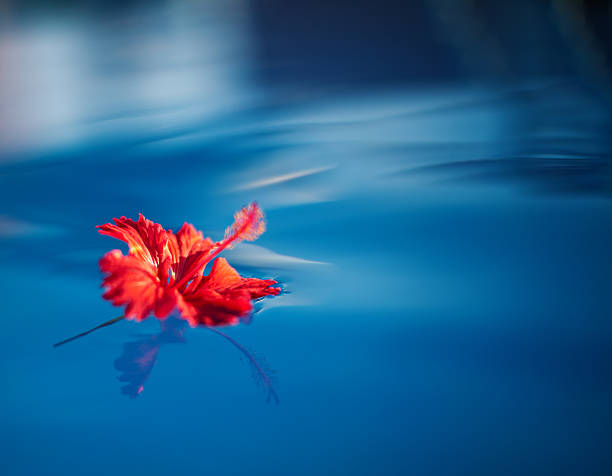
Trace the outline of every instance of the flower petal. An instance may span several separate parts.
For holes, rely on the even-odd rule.
[[[245,290],[239,290],[222,293],[206,288],[201,288],[198,292],[187,296],[183,295],[181,300],[176,304],[182,316],[187,320],[192,327],[199,325],[212,326],[219,326],[234,325],[239,323],[241,318],[247,316],[252,309],[250,295]]]
[[[220,292],[229,289],[239,286],[242,282],[243,279],[240,275],[228,262],[225,258],[219,258],[214,261],[209,275],[204,278],[204,285]]]
[[[115,224],[109,223],[97,227],[100,234],[107,235],[121,240],[125,242],[129,245],[129,254],[146,261],[157,267],[164,259],[169,257],[168,240],[168,233],[162,226],[147,219],[140,213],[138,221],[123,217],[114,219]]]
[[[191,224],[185,223],[175,235],[180,253],[180,257],[185,257],[192,253],[199,251],[208,250],[213,247],[213,242],[208,238],[204,238],[202,232],[196,230]]]
[[[102,285],[106,290],[102,297],[119,306],[126,305],[125,313],[126,318],[141,321],[154,312],[157,317],[164,318],[176,307],[176,299],[174,290],[164,288],[157,275],[157,269],[148,262],[132,255],[124,256],[120,250],[112,250],[104,255],[100,261],[100,268],[105,275]]]
[[[253,278],[243,278],[228,262],[225,258],[218,258],[213,264],[210,274],[203,279],[202,285],[206,286],[219,292],[224,292],[228,290],[246,290],[249,294],[251,299],[257,299],[267,295],[276,295],[280,293],[280,288],[272,287],[278,283],[274,280],[264,280]]]
[[[185,223],[176,234],[168,233],[169,241],[169,248],[172,259],[172,270],[176,279],[182,278],[187,270],[193,275],[202,275],[206,262],[202,260],[203,255],[206,257],[215,244],[208,238],[204,238],[201,232],[196,230],[191,224]],[[199,266],[191,266],[195,264],[199,264]]]
[[[268,295],[275,295],[281,292],[279,288],[271,287],[278,282],[271,280],[263,280],[251,278],[242,278],[236,270],[223,258],[218,258],[213,264],[210,274],[202,279],[197,285],[189,287],[177,301],[177,306],[183,317],[188,320],[191,326],[202,325],[211,326],[234,325],[249,314],[252,309],[252,300]]]

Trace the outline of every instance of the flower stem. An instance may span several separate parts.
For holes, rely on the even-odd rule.
[[[54,344],[53,347],[57,347],[84,336],[89,334],[93,332],[98,329],[111,325],[125,318],[126,316],[122,315],[117,317],[103,323],[86,331],[61,341]]]

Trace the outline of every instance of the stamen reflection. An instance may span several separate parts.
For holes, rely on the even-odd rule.
[[[160,322],[161,328],[159,333],[149,336],[141,336],[136,340],[124,343],[123,352],[114,362],[114,367],[121,373],[118,377],[118,381],[127,383],[121,389],[121,393],[131,398],[136,398],[141,394],[155,364],[160,349],[163,345],[177,343],[186,344],[184,334],[187,326],[184,320],[171,317]],[[250,365],[253,377],[257,383],[262,385],[267,393],[267,402],[272,400],[276,403],[280,402],[274,387],[273,371],[269,369],[263,357],[251,352],[234,339],[225,333],[207,326],[207,329],[225,339],[238,349]]]

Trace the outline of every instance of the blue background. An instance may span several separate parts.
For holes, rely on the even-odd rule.
[[[612,218],[610,150],[609,10],[587,1],[583,8],[563,2],[353,2],[235,1],[225,2],[22,2],[5,4],[0,37],[0,290],[2,301],[0,424],[0,457],[3,475],[250,474],[448,475],[453,474],[610,475],[612,340]],[[165,340],[139,397],[123,395],[116,362],[128,342],[159,341],[159,321],[122,322],[55,350],[51,344],[121,313],[101,298],[99,256],[123,244],[97,234],[94,227],[120,215],[145,216],[175,230],[186,220],[218,241],[236,209],[256,199],[267,214],[268,230],[255,244],[240,245],[225,255],[244,275],[281,280],[286,294],[260,302],[252,323],[224,330],[261,359],[273,374],[280,404],[266,403],[266,389],[257,385],[238,349],[206,329],[184,329],[183,339]]]

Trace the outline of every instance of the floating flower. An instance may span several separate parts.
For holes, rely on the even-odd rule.
[[[224,240],[214,243],[187,223],[175,234],[140,215],[138,222],[124,217],[114,220],[115,224],[99,225],[99,232],[125,241],[129,246],[129,253],[126,257],[118,250],[109,251],[100,261],[100,269],[106,274],[102,284],[106,289],[103,297],[118,306],[125,305],[125,318],[140,321],[152,314],[163,319],[176,309],[193,326],[201,325],[214,326],[235,324],[252,310],[252,300],[279,293],[276,281],[241,277],[235,269],[223,258],[216,258],[207,277],[203,275],[204,268],[223,250],[243,240],[253,241],[266,230],[263,214],[257,204],[253,203],[236,214],[234,224],[226,230]]]
[[[57,346],[124,318],[139,321],[153,315],[162,320],[175,311],[193,327],[200,325],[212,327],[217,326],[234,325],[251,313],[253,300],[270,295],[277,295],[280,291],[276,281],[242,277],[224,258],[217,258],[221,252],[243,240],[254,241],[266,230],[263,212],[255,202],[235,213],[234,223],[227,228],[223,240],[215,242],[205,237],[190,224],[186,223],[175,233],[147,219],[141,213],[137,221],[124,217],[98,227],[98,232],[127,242],[130,251],[126,256],[119,250],[112,250],[102,257],[99,264],[104,276],[102,286],[106,289],[102,297],[117,306],[125,306],[124,315],[79,335],[56,344]],[[212,262],[212,266],[208,275],[204,275],[205,267]]]

